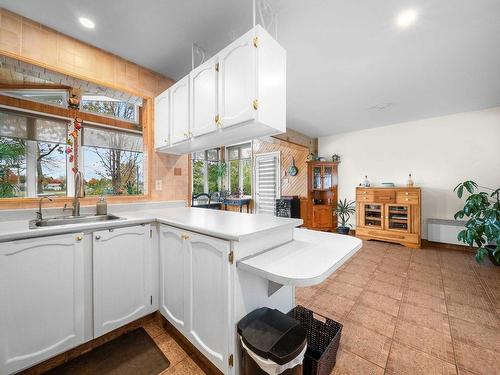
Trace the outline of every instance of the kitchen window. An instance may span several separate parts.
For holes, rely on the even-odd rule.
[[[13,97],[47,104],[54,105],[66,108],[68,99],[68,90],[35,89],[29,90],[2,90],[1,94]]]
[[[250,143],[249,143],[227,147],[228,173],[229,191],[233,194],[251,195],[252,183],[252,144]]]
[[[67,186],[68,164],[65,150],[67,141],[68,121],[44,116],[0,108],[0,198],[27,197],[35,197],[47,195],[58,195],[63,196],[67,195]]]
[[[144,164],[143,141],[142,135],[138,133],[122,131],[87,125],[82,130],[83,167],[86,195],[144,195]]]
[[[193,194],[208,193],[210,194],[221,190],[221,181],[218,173],[220,161],[220,149],[217,148],[198,152],[192,154],[192,184]]]
[[[105,116],[127,121],[134,123],[139,123],[139,106],[135,104],[100,95],[93,95],[87,94],[82,96],[81,105],[81,110],[84,111],[94,113]]]

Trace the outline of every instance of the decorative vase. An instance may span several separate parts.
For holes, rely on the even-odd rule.
[[[366,175],[365,177],[365,181],[364,179],[363,186],[366,187],[370,187],[370,182],[368,180]]]
[[[413,187],[414,185],[414,180],[413,182],[412,177],[410,173],[406,184],[407,187]]]

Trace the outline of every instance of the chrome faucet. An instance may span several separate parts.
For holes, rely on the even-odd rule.
[[[36,219],[39,221],[43,220],[42,207],[42,203],[44,199],[49,199],[47,200],[52,201],[52,198],[49,196],[44,196],[39,199],[39,209],[36,213]]]
[[[80,203],[79,198],[84,197],[85,197],[84,182],[83,175],[81,171],[77,171],[76,173],[75,171],[74,181],[74,185],[75,191],[74,189],[73,210],[72,215],[75,216],[80,216]]]

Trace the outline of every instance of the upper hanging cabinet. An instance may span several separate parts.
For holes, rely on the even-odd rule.
[[[171,139],[171,145],[189,139],[190,135],[189,120],[189,77],[187,76],[177,82],[169,89],[170,93],[170,117]]]
[[[256,115],[253,107],[253,103],[256,98],[255,61],[257,53],[256,50],[258,39],[253,42],[255,33],[252,29],[243,36],[228,46],[219,53],[219,85],[220,91],[218,97],[220,120],[225,128],[254,119]]]
[[[170,97],[170,92],[167,90],[157,97],[155,99],[155,148],[159,149],[158,148],[170,145],[170,112],[169,114],[170,107],[169,103]]]
[[[167,90],[170,94],[170,102],[156,100],[156,105],[170,105],[170,109],[164,111],[170,113],[170,143],[163,145],[156,143],[156,150],[169,153],[183,154],[215,147],[225,144],[241,142],[255,138],[286,132],[286,51],[259,25],[258,25],[225,48],[209,60],[192,71],[189,76],[184,78]],[[161,134],[160,125],[157,117],[155,124],[156,132]]]
[[[191,133],[195,137],[217,130],[218,118],[216,118],[217,114],[217,72],[219,68],[216,58],[212,58],[191,72],[190,77],[190,87],[191,93],[190,98],[191,120]]]

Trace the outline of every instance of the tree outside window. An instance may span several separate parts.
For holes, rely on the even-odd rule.
[[[229,162],[229,189],[232,195],[251,195],[252,183],[252,146],[250,142],[246,144],[231,146],[227,148],[227,154]]]
[[[220,191],[222,182],[219,173],[219,168],[220,162],[219,157],[220,149],[211,149],[206,151],[197,152],[192,155],[192,168],[193,194],[207,193],[211,194]]]

